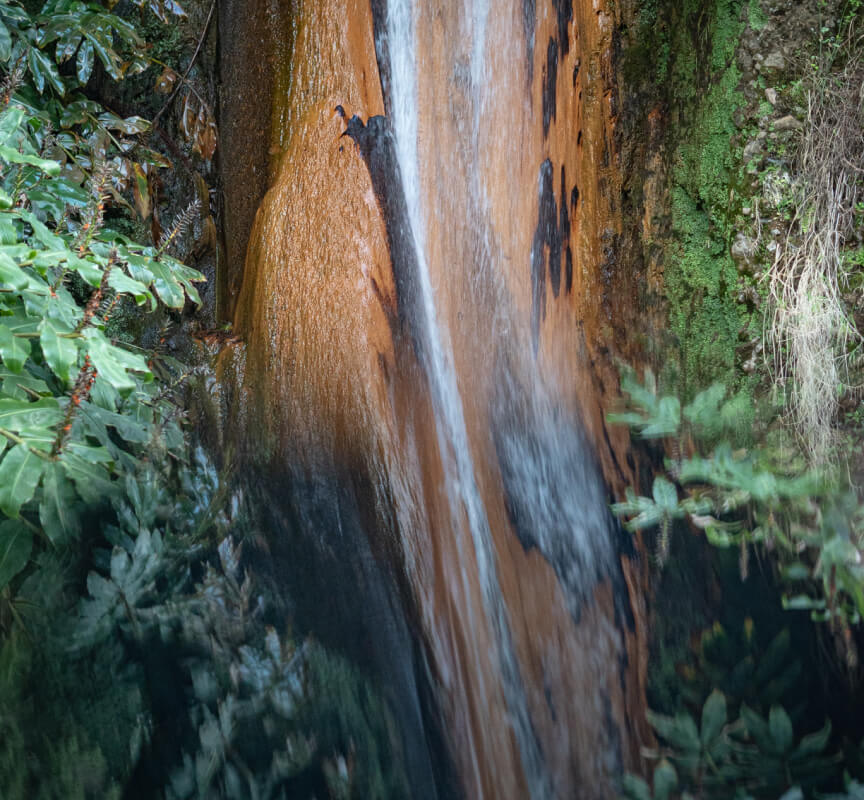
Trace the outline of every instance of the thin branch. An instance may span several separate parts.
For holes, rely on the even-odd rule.
[[[185,72],[177,86],[163,106],[157,113],[152,120],[152,125],[156,123],[171,104],[186,81],[202,48],[216,5],[216,0],[213,0],[203,29],[198,41],[196,49]]]

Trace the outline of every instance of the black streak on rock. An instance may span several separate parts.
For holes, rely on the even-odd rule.
[[[565,254],[565,290],[567,294],[570,294],[572,290],[573,280],[573,257],[570,245],[568,245]]]
[[[569,38],[569,24],[573,18],[573,5],[572,0],[553,0],[557,18],[558,40],[562,56],[566,56],[569,52],[570,47]]]
[[[375,195],[385,223],[396,291],[399,329],[410,334],[415,353],[421,364],[425,365],[422,331],[422,305],[419,300],[418,262],[410,225],[404,193],[389,120],[382,116],[371,116],[365,125],[356,114],[349,120],[344,135],[354,140],[367,166]]]
[[[531,254],[532,310],[532,336],[535,354],[539,344],[539,329],[541,320],[545,318],[546,292],[546,248],[552,237],[552,230],[557,227],[557,213],[553,184],[553,168],[550,160],[546,159],[541,166],[539,180],[539,204],[538,221],[533,240]]]
[[[390,67],[389,46],[386,34],[387,28],[387,0],[370,0],[373,21],[374,41],[386,116],[392,117],[392,107],[390,86],[391,82]]]
[[[532,304],[532,334],[535,354],[539,344],[539,329],[546,312],[546,283],[547,269],[553,296],[558,298],[561,288],[562,257],[565,261],[565,289],[568,293],[572,289],[573,257],[569,242],[571,226],[570,212],[568,208],[566,185],[566,170],[562,164],[561,170],[560,199],[556,201],[554,189],[554,170],[551,162],[548,158],[541,164],[539,179],[538,221],[532,244],[531,257]],[[571,191],[570,201],[575,206],[574,195]],[[578,200],[578,191],[574,186],[575,196]]]
[[[543,77],[542,98],[542,114],[544,138],[548,136],[551,121],[557,117],[557,98],[556,94],[557,84],[558,53],[559,47],[554,37],[550,37],[547,49],[547,59]]]
[[[566,173],[564,165],[561,165],[561,179],[557,252],[553,251],[550,254],[550,276],[553,269],[553,261],[558,276],[553,283],[553,293],[557,297],[559,293],[561,265],[561,251],[566,245],[566,251],[570,253],[569,241],[570,233],[570,220],[566,195]],[[572,259],[572,252],[569,257]]]

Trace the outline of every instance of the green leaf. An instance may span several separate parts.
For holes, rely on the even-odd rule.
[[[46,319],[41,323],[40,344],[46,361],[51,369],[64,384],[69,384],[72,366],[76,364],[78,355],[78,349],[75,341],[62,335],[72,331],[59,329],[52,320]]]
[[[652,795],[647,783],[643,779],[631,774],[626,774],[622,780],[622,787],[625,797],[629,800],[652,800]]]
[[[701,739],[703,747],[706,747],[719,736],[727,720],[727,707],[725,695],[716,688],[709,696],[703,707],[701,722]]]
[[[690,715],[682,712],[673,717],[658,714],[649,710],[647,714],[647,719],[659,736],[667,740],[670,745],[692,753],[700,751],[700,738],[696,723]]]
[[[742,703],[740,713],[747,732],[759,748],[764,752],[769,753],[773,752],[773,738],[770,734],[768,723],[758,714],[746,705]]]
[[[7,62],[11,59],[12,45],[11,36],[7,27],[0,22],[0,62]]]
[[[61,168],[60,164],[55,161],[40,158],[36,156],[20,152],[16,149],[4,145],[0,145],[0,160],[4,160],[10,163],[29,164],[37,167],[49,175],[55,176],[59,175]]]
[[[825,601],[823,600],[812,598],[806,595],[800,594],[799,595],[791,596],[784,595],[782,598],[782,605],[785,610],[802,610],[825,609]]]
[[[108,500],[116,494],[116,486],[111,482],[109,473],[105,467],[99,464],[93,464],[73,452],[64,452],[59,462],[67,477],[74,482],[77,492],[84,502],[96,504]]]
[[[824,752],[829,742],[832,729],[830,721],[826,720],[825,726],[820,731],[804,736],[795,750],[793,756],[802,758],[819,755]]]
[[[676,771],[672,764],[664,758],[655,769],[653,774],[654,796],[654,800],[669,800],[671,794],[678,787],[678,776]]]
[[[32,498],[43,472],[46,461],[36,456],[26,446],[18,444],[8,451],[0,464],[0,508],[8,517],[18,518],[22,506]]]
[[[156,278],[162,277],[176,282],[186,293],[193,303],[200,305],[201,299],[193,283],[205,281],[204,275],[197,270],[189,267],[175,259],[163,255],[159,262],[151,262],[151,270]],[[164,266],[167,271],[167,274],[160,269],[153,269],[154,265]]]
[[[756,683],[761,685],[771,678],[789,661],[791,642],[791,635],[788,628],[783,628],[772,640],[762,656],[756,675]]]
[[[56,545],[78,536],[81,530],[81,525],[77,510],[77,496],[62,467],[56,463],[51,463],[46,466],[44,473],[42,498],[39,508],[40,521],[51,542]]]
[[[8,520],[0,523],[0,589],[5,588],[13,578],[25,568],[28,562],[32,548],[32,533],[21,523],[14,520]]]
[[[104,65],[106,70],[113,79],[117,81],[122,79],[120,60],[116,53],[110,45],[110,42],[95,32],[88,32],[86,35],[87,40],[95,51]]]
[[[789,716],[781,706],[776,705],[771,707],[769,714],[769,728],[777,753],[782,754],[787,753],[791,748],[793,742],[794,736],[792,725]]]
[[[149,290],[144,284],[129,277],[119,269],[111,269],[108,280],[108,285],[120,293],[130,294],[134,299],[137,305],[142,305],[149,300],[151,301],[151,311],[155,306],[155,299]]]
[[[87,404],[86,408],[82,403],[82,413],[87,420],[103,426],[112,426],[123,439],[129,442],[141,444],[148,442],[151,437],[152,425],[148,422],[142,422],[138,420],[130,413],[123,414],[104,409],[94,404]],[[96,436],[101,440],[102,436]]]
[[[0,251],[0,285],[15,292],[20,292],[26,289],[29,285],[30,281],[29,277],[13,260],[6,252]]]
[[[712,525],[705,526],[706,537],[711,545],[721,549],[725,549],[735,545],[738,542],[736,537],[720,527]]]
[[[23,401],[12,398],[0,398],[0,428],[17,431],[31,427],[38,427],[56,425],[62,418],[62,412],[56,398],[45,398],[32,402]]]
[[[781,572],[783,579],[790,581],[806,580],[810,578],[811,574],[810,568],[801,562],[795,562],[782,567]]]
[[[692,402],[684,408],[682,415],[696,427],[704,428],[706,433],[712,433],[716,430],[720,404],[726,395],[726,387],[721,383],[715,383],[710,387],[696,395]]]
[[[28,55],[29,59],[30,67],[36,81],[38,92],[42,93],[44,86],[46,80],[61,96],[65,94],[65,87],[55,64],[40,51],[36,47],[31,47]]]
[[[31,351],[31,346],[28,339],[14,336],[13,330],[5,325],[0,316],[0,356],[8,368],[14,373],[20,373]]]
[[[153,286],[160,298],[169,308],[181,309],[185,303],[185,297],[182,287],[174,277],[170,269],[165,263],[153,260],[148,266],[153,275]]]
[[[668,480],[661,476],[657,476],[653,483],[652,492],[655,503],[669,515],[673,515],[678,509],[678,500],[677,491],[674,485]]]
[[[79,46],[83,37],[81,33],[73,29],[67,29],[58,39],[55,52],[56,62],[62,63],[68,60],[75,53]]]
[[[93,364],[102,377],[122,393],[132,390],[137,384],[136,378],[129,374],[129,370],[141,373],[144,378],[152,378],[146,362],[142,357],[109,343],[102,332],[94,328],[90,328],[85,331],[86,346]]]
[[[46,383],[42,380],[33,376],[29,372],[23,371],[17,373],[8,368],[0,368],[0,391],[12,398],[23,400],[29,400],[32,396],[26,390],[36,394],[47,395],[51,393]]]

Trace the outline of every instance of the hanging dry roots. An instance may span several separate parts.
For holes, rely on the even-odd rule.
[[[843,70],[817,69],[808,93],[808,113],[799,144],[796,168],[796,214],[785,241],[778,247],[770,274],[770,307],[766,332],[773,354],[776,382],[786,387],[799,434],[814,464],[826,461],[832,442],[832,427],[837,415],[841,386],[848,384],[851,364],[858,356],[862,339],[842,298],[848,282],[843,260],[844,247],[854,238],[855,208],[862,196],[860,183],[864,173],[864,65],[857,43],[849,46],[849,57]]]

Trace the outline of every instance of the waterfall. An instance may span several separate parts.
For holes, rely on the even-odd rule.
[[[633,621],[606,490],[593,449],[603,439],[591,339],[605,322],[600,275],[616,226],[607,83],[612,72],[598,56],[612,51],[601,0],[371,0],[299,0],[290,97],[279,100],[293,124],[276,179],[257,214],[235,326],[246,345],[235,366],[237,438],[251,435],[267,447],[245,449],[289,489],[276,498],[301,525],[292,535],[313,539],[324,564],[341,563],[339,585],[300,586],[307,597],[329,593],[331,611],[311,602],[332,642],[347,634],[389,693],[421,797],[459,795],[439,781],[452,773],[466,798],[608,798],[615,777],[636,751],[627,724],[633,670]],[[333,573],[332,566],[311,570],[297,564],[295,581]],[[362,553],[363,568],[341,560]]]
[[[441,66],[418,63],[415,25],[417,0],[389,0],[387,8],[386,51],[389,55],[391,125],[417,263],[421,318],[413,321],[420,331],[436,413],[436,430],[444,467],[453,527],[458,530],[464,513],[471,536],[486,613],[492,625],[506,701],[531,797],[538,800],[552,796],[552,785],[531,721],[511,634],[508,612],[500,589],[488,517],[478,486],[456,373],[451,340],[439,314],[427,256],[425,216],[434,212],[424,205],[424,192],[420,178],[418,143],[418,69],[437,69]],[[596,582],[599,560],[607,567],[611,548],[604,493],[581,434],[574,426],[566,430],[562,441],[531,356],[528,361],[535,394],[530,400],[528,419],[499,419],[499,454],[503,467],[506,487],[521,523],[537,533],[532,543],[566,571],[562,578],[575,606],[586,588]],[[489,0],[467,0],[463,13],[471,25],[471,88],[475,111],[468,139],[476,151],[480,134],[482,98],[488,73],[485,68],[485,39]],[[482,191],[477,174],[467,176],[475,193]],[[481,209],[485,205],[483,196],[473,198]],[[527,436],[519,428],[520,423],[530,425]]]

